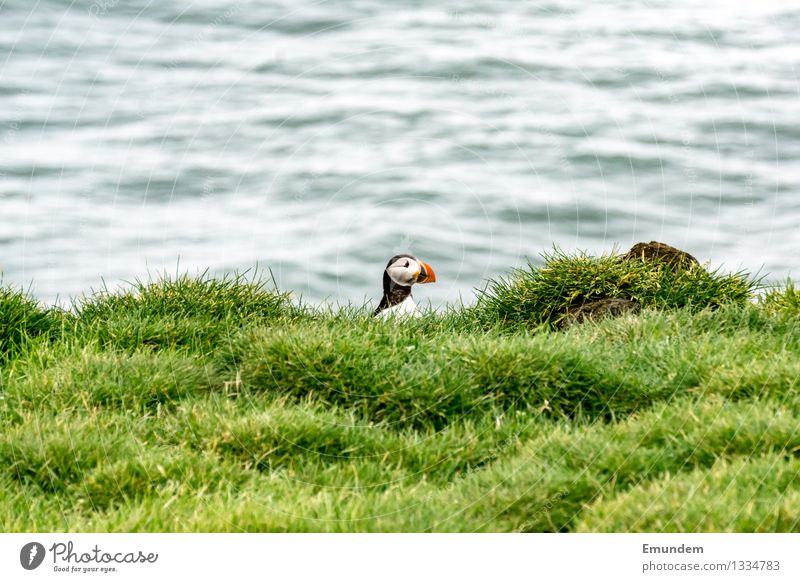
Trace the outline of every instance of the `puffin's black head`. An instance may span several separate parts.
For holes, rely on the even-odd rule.
[[[398,254],[389,260],[383,274],[383,296],[376,313],[386,308],[400,303],[411,294],[411,286],[416,283],[432,283],[436,281],[435,273],[430,265],[409,254]]]
[[[430,265],[409,254],[399,254],[391,258],[387,264],[384,273],[384,291],[387,291],[387,281],[389,287],[393,286],[410,287],[416,283],[432,283],[436,281],[435,273]]]

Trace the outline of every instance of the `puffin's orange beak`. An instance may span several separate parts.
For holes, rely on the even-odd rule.
[[[419,284],[426,283],[432,283],[436,282],[436,276],[434,271],[430,265],[419,260],[419,262],[421,269],[416,282]]]

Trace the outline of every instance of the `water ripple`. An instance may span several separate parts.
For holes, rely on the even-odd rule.
[[[260,265],[271,267],[281,285],[309,299],[359,303],[376,297],[385,258],[400,251],[415,252],[436,266],[439,282],[419,292],[437,304],[472,298],[471,289],[557,244],[567,249],[605,250],[640,240],[665,239],[716,265],[764,271],[777,280],[800,268],[800,127],[797,123],[800,11],[776,0],[757,3],[735,0],[590,3],[560,0],[524,5],[507,0],[464,5],[449,1],[390,3],[367,0],[244,3],[238,0],[178,4],[111,0],[6,0],[0,7],[0,257],[3,281],[29,287],[46,301],[78,294],[93,287],[180,268],[221,272]]]

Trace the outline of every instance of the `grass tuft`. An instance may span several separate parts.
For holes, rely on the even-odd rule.
[[[0,287],[0,363],[17,355],[29,341],[39,338],[49,339],[57,334],[60,328],[60,322],[55,310],[43,308],[34,300],[24,293],[7,287]]]
[[[512,326],[556,325],[589,301],[608,298],[630,299],[637,302],[644,308],[664,310],[685,308],[695,311],[727,304],[744,305],[753,295],[759,284],[744,273],[724,275],[717,271],[708,271],[700,265],[692,264],[678,269],[666,263],[637,259],[623,260],[617,255],[589,256],[584,253],[569,255],[557,249],[543,256],[544,267],[531,266],[513,271],[508,277],[491,281],[481,294],[474,310],[477,318],[485,322],[499,321]]]
[[[123,349],[134,350],[142,346],[158,348],[184,347],[194,351],[206,352],[214,349],[216,344],[243,326],[259,324],[297,316],[300,310],[292,306],[288,294],[269,287],[267,282],[256,274],[249,278],[246,274],[239,274],[215,280],[206,274],[198,277],[183,276],[147,282],[137,281],[131,290],[118,293],[98,293],[78,303],[76,309],[80,332],[107,345],[113,345]]]
[[[792,281],[788,280],[784,288],[776,287],[771,289],[759,300],[765,310],[771,313],[782,314],[789,316],[796,316],[800,315],[800,290],[797,289]]]

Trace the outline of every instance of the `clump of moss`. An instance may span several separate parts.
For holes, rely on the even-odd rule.
[[[10,358],[17,354],[26,342],[37,337],[52,337],[60,326],[54,310],[43,307],[23,292],[7,287],[0,287],[0,362]]]
[[[646,308],[662,310],[688,308],[695,311],[730,304],[743,305],[750,300],[759,284],[745,273],[722,274],[717,271],[709,271],[695,263],[684,264],[655,260],[651,257],[621,257],[612,254],[595,257],[582,253],[570,255],[556,249],[543,255],[544,266],[538,267],[533,265],[513,271],[508,277],[492,280],[479,297],[475,310],[477,317],[487,322],[501,321],[505,324],[518,325],[558,325],[590,302],[612,298],[631,300]]]

